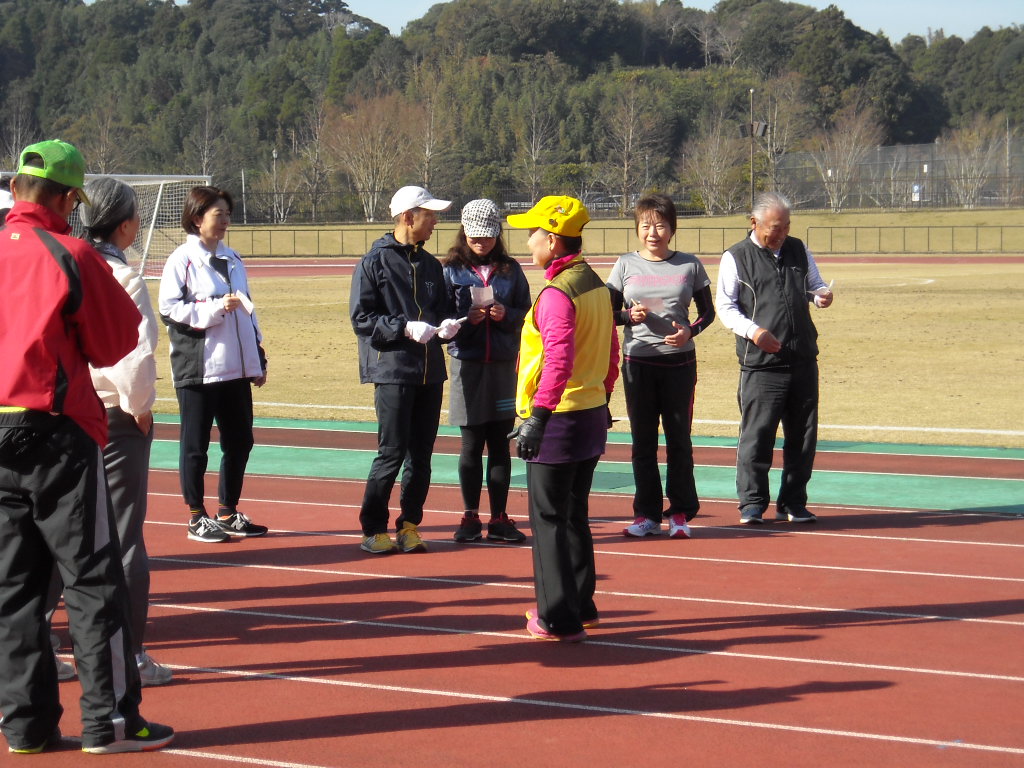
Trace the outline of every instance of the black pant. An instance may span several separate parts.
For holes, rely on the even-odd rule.
[[[511,460],[508,436],[514,425],[514,417],[480,424],[461,427],[461,449],[458,468],[462,496],[466,510],[479,510],[483,478],[483,463],[482,456],[485,445],[487,450],[487,486],[491,517],[501,517],[506,511],[511,473]]]
[[[534,581],[538,612],[542,627],[555,634],[574,634],[583,630],[582,621],[598,618],[594,598],[596,575],[592,534],[589,525],[589,495],[599,456],[582,461],[560,464],[527,463],[527,476],[534,570]]]
[[[45,611],[54,562],[64,584],[64,595],[82,692],[81,703],[84,747],[109,743],[126,728],[133,732],[143,725],[138,710],[141,699],[140,682],[132,650],[128,603],[118,540],[107,492],[100,449],[70,418],[35,414],[47,424],[28,427],[11,425],[17,417],[9,413],[0,420],[0,630],[0,709],[3,713],[2,730],[12,748],[39,746],[52,734],[62,715],[53,653]],[[12,437],[16,442],[36,431],[42,438],[26,452],[11,451]]]
[[[400,504],[401,512],[395,523],[398,531],[404,523],[420,524],[431,477],[431,458],[438,428],[443,392],[443,383],[425,385],[375,384],[375,406],[378,424],[378,453],[371,466],[360,511],[360,523],[364,536],[386,533],[389,519],[389,501],[398,472],[402,469]]]
[[[204,509],[205,487],[204,478],[208,463],[208,454],[212,425],[216,422],[220,435],[221,460],[218,491],[219,503],[224,506],[235,507],[241,495],[248,458],[254,444],[253,429],[253,412],[251,386],[249,379],[238,379],[229,381],[176,388],[180,414],[180,451],[179,468],[181,489],[186,503],[190,509]]]
[[[769,475],[778,426],[781,422],[784,437],[782,478],[777,498],[778,512],[804,509],[807,503],[807,485],[811,476],[816,451],[818,394],[818,370],[816,361],[811,360],[783,369],[741,371],[738,395],[741,417],[740,433],[737,451],[737,490],[740,508],[751,504],[766,507],[770,504]]]
[[[661,366],[626,360],[622,368],[624,389],[632,439],[632,461],[635,491],[633,506],[634,514],[659,522],[664,517],[683,513],[687,520],[694,519],[699,509],[699,501],[695,484],[691,432],[694,396],[697,374],[695,361],[686,365]],[[666,442],[666,473],[665,494],[668,498],[668,510],[663,510],[664,499],[658,461],[658,436],[659,420],[664,431]]]

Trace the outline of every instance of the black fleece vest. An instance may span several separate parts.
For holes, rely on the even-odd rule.
[[[743,313],[755,323],[771,332],[781,343],[783,349],[774,354],[763,351],[748,339],[737,336],[736,347],[740,365],[744,369],[784,368],[803,361],[814,360],[817,356],[817,332],[810,315],[807,288],[808,261],[804,244],[798,238],[786,237],[777,260],[769,249],[759,247],[749,238],[730,248],[736,264],[739,283],[738,304]]]

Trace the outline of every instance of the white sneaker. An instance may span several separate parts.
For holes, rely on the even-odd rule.
[[[171,669],[158,663],[143,649],[141,653],[136,655],[136,660],[140,676],[142,686],[144,687],[164,685],[172,681],[173,674]]]
[[[645,517],[637,517],[632,525],[627,526],[623,531],[623,534],[628,537],[633,537],[656,536],[661,534],[661,525],[660,521],[655,521]]]
[[[685,538],[687,539],[691,537],[691,530],[686,520],[685,514],[676,514],[669,517],[669,538]]]
[[[74,679],[77,673],[75,668],[71,663],[64,661],[60,658],[56,658],[57,677],[59,681],[68,681]]]

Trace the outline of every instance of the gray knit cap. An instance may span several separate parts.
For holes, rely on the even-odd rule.
[[[462,208],[461,221],[467,237],[498,237],[501,233],[500,219],[496,203],[489,199],[478,199],[469,202]]]

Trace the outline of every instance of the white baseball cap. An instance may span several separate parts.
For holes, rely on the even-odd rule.
[[[427,189],[417,186],[406,186],[399,189],[392,198],[390,204],[391,217],[395,217],[414,208],[423,208],[434,211],[445,211],[451,206],[451,201],[434,198]]]

